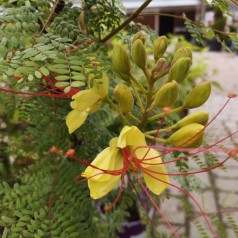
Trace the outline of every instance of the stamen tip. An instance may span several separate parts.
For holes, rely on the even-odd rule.
[[[111,211],[112,207],[112,205],[106,205],[107,206],[104,206],[103,210],[105,211],[103,212],[107,212]]]
[[[230,156],[237,155],[238,153],[238,149],[232,149],[228,151],[228,153]]]
[[[229,99],[230,98],[234,98],[237,97],[237,94],[236,94],[231,93],[227,95]]]
[[[70,149],[66,152],[66,156],[70,157],[74,155],[75,151],[74,149]]]
[[[58,152],[58,148],[56,146],[52,146],[50,150],[51,153],[55,153]]]
[[[163,110],[163,112],[167,114],[168,113],[172,110],[171,109],[170,107],[164,107]]]

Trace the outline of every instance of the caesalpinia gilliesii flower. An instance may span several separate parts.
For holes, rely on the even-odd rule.
[[[71,106],[73,110],[67,115],[66,120],[66,124],[68,127],[70,135],[71,134],[83,124],[87,118],[89,114],[89,113],[94,112],[99,108],[102,102],[106,97],[108,93],[108,79],[107,75],[103,72],[103,77],[100,79],[96,79],[95,78],[93,87],[89,89],[80,91],[71,98],[75,100],[71,102]]]
[[[166,169],[159,154],[156,150],[147,147],[144,134],[135,126],[125,126],[118,137],[113,138],[110,142],[108,147],[98,154],[97,156],[81,175],[82,176],[87,178],[91,197],[94,199],[98,199],[104,196],[112,190],[117,184],[122,176],[126,171],[131,170],[135,172],[139,169],[142,171],[145,182],[147,186],[153,193],[158,195],[168,186],[169,180]]]

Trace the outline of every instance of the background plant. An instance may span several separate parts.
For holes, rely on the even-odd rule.
[[[116,230],[122,230],[121,225],[129,216],[128,207],[138,206],[143,219],[147,225],[149,234],[154,234],[158,219],[154,220],[155,224],[152,226],[146,212],[138,202],[137,194],[131,193],[132,187],[125,189],[116,208],[105,214],[98,212],[99,208],[112,202],[118,191],[113,192],[99,202],[94,202],[89,198],[88,189],[85,183],[74,184],[72,180],[84,170],[83,166],[69,158],[54,155],[49,152],[51,147],[55,146],[65,151],[70,148],[74,148],[81,158],[91,162],[102,148],[107,147],[109,140],[118,133],[123,123],[134,124],[147,130],[157,130],[158,120],[148,123],[150,117],[162,113],[158,118],[163,118],[163,106],[155,108],[150,116],[149,110],[154,101],[153,97],[165,82],[170,80],[168,74],[171,68],[172,57],[163,61],[167,67],[161,80],[161,84],[152,82],[152,76],[148,73],[155,67],[156,61],[150,61],[146,54],[149,47],[151,53],[153,48],[148,42],[147,48],[143,54],[143,39],[136,42],[135,48],[139,46],[142,51],[144,62],[137,61],[138,50],[133,52],[133,44],[130,37],[128,46],[119,46],[125,53],[132,49],[132,62],[131,71],[126,74],[130,79],[122,79],[119,71],[112,67],[112,61],[107,53],[108,50],[100,41],[103,36],[117,28],[121,12],[105,1],[99,3],[105,9],[101,24],[97,28],[98,16],[92,9],[94,2],[83,3],[83,17],[81,8],[71,8],[71,4],[67,4],[62,1],[56,1],[51,5],[44,1],[15,1],[16,5],[1,16],[2,25],[0,30],[1,38],[0,46],[1,60],[0,68],[1,76],[1,87],[9,93],[1,93],[1,139],[2,177],[3,182],[0,189],[1,203],[1,227],[5,228],[3,237],[75,237],[92,236],[111,237],[116,236]],[[65,118],[70,109],[71,96],[80,90],[92,87],[94,80],[102,77],[102,70],[107,72],[110,78],[109,99],[98,111],[90,115],[84,125],[75,133],[69,136],[65,123]],[[113,91],[118,83],[130,87],[135,103],[132,110],[128,112],[124,111],[119,99],[113,96]],[[177,165],[180,171],[185,171],[188,166],[186,162]],[[173,126],[174,120],[169,119],[164,122],[163,127]],[[112,25],[108,20],[107,10],[114,20]],[[170,134],[156,140],[163,142],[169,138]],[[10,165],[10,155],[14,158],[14,166]],[[82,32],[82,26],[87,28],[88,33]],[[146,137],[155,140],[149,133]],[[181,181],[182,185],[187,186],[187,182]],[[162,201],[164,197],[154,198]],[[198,184],[191,179],[191,184]],[[177,76],[178,82],[182,78]],[[78,22],[81,15],[81,23]],[[167,44],[164,48],[163,57]],[[86,20],[91,19],[92,23]]]

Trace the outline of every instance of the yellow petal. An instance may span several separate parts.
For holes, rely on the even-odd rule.
[[[82,112],[75,110],[73,110],[69,113],[68,114],[66,118],[66,124],[68,128],[70,134],[72,133],[82,125],[86,119],[88,115],[88,112],[86,111],[82,111]]]
[[[139,149],[136,154],[137,157],[138,155],[140,159],[144,158],[147,159],[151,158],[151,160],[145,160],[141,163],[141,165],[143,168],[143,174],[145,182],[147,186],[153,193],[158,195],[170,185],[166,184],[169,183],[169,176],[167,175],[162,175],[167,173],[166,167],[163,164],[157,165],[156,164],[162,163],[161,157],[157,157],[160,155],[159,154],[155,149],[150,149],[148,153],[147,152],[149,150],[144,148],[143,149]],[[143,162],[146,163],[148,164],[143,164]],[[146,153],[148,154],[146,156],[145,155]],[[163,174],[158,174],[158,173],[162,173]]]
[[[89,90],[85,90],[81,91],[72,97],[72,98],[76,100],[70,105],[73,107],[73,108],[78,110],[79,111],[84,111],[88,108],[90,108],[94,106],[97,102],[101,100],[101,95],[97,94],[94,89],[87,89]]]
[[[80,175],[87,178],[92,181],[96,181],[101,182],[108,181],[108,184],[113,176],[115,175],[106,174],[108,173],[104,173],[99,169],[113,171],[122,169],[123,167],[123,157],[119,149],[115,147],[108,147],[98,154],[91,164],[92,166],[87,167],[85,171]],[[93,166],[98,167],[93,169],[92,165]]]
[[[102,97],[100,98],[104,98],[106,97],[108,93],[109,81],[107,76],[105,72],[103,72],[103,75],[101,79],[95,79],[94,82],[93,88],[97,94],[98,94]]]
[[[118,142],[118,147],[123,148],[127,147],[128,146],[136,146],[134,147],[141,146],[145,146],[146,144],[145,138],[144,134],[136,127],[134,126],[128,127],[130,126],[125,126],[122,130],[119,137]]]
[[[104,196],[108,193],[116,186],[119,181],[121,177],[121,175],[117,176],[110,176],[110,180],[109,180],[102,182],[94,181],[90,179],[88,180],[88,184],[90,191],[90,196],[94,199],[98,199]]]

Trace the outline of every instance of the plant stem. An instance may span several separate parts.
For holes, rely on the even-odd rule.
[[[147,95],[147,101],[145,111],[144,109],[143,117],[142,121],[139,126],[141,130],[142,129],[143,129],[148,121],[148,116],[150,112],[149,113],[148,108],[150,108],[153,101],[153,93],[152,95],[153,89],[153,83],[149,83],[149,86],[148,91],[146,97]],[[150,79],[149,80],[150,82]]]
[[[141,90],[144,94],[147,94],[147,92],[145,88],[131,75],[130,74],[131,81],[133,81]]]
[[[122,24],[112,31],[100,41],[104,43],[116,34],[121,30],[124,28],[134,19],[149,5],[152,0],[146,0],[130,17],[125,20]]]
[[[161,132],[170,132],[172,128],[173,127],[168,127],[166,128],[165,128],[157,130],[153,130],[145,132],[146,135],[150,135],[158,133],[158,131]]]
[[[134,91],[139,105],[141,113],[144,113],[144,107],[140,96],[133,82],[131,80],[131,85]]]
[[[151,121],[156,120],[163,117],[164,115],[164,113],[160,113],[160,114],[152,116],[153,117],[148,118],[148,121]],[[182,106],[177,108],[176,108],[166,113],[169,114],[179,112],[183,110],[184,109],[186,109]]]
[[[144,136],[149,139],[154,140],[157,142],[165,144],[168,144],[168,141],[165,139],[157,138],[153,136],[147,135]]]
[[[125,125],[129,125],[130,127],[130,124],[126,117],[124,116],[122,112],[113,102],[108,96],[105,100],[105,102],[107,102],[114,110],[118,112],[123,121]]]
[[[139,120],[140,119],[135,116],[130,112],[128,112],[127,115],[132,119],[138,123],[141,123],[141,121]]]

